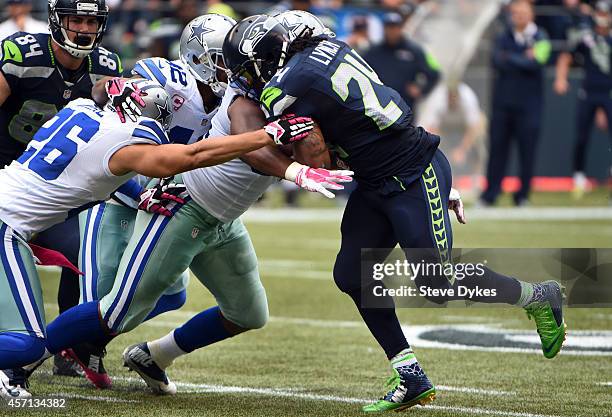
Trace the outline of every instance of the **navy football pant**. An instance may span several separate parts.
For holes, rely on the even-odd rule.
[[[585,172],[586,151],[590,140],[596,112],[601,107],[606,114],[609,126],[608,131],[610,135],[610,140],[612,145],[612,98],[604,94],[596,95],[587,93],[587,96],[579,99],[578,103],[576,133],[576,140],[574,150],[574,172]]]
[[[382,262],[398,242],[406,253],[407,259],[411,257],[410,248],[432,248],[431,254],[436,262],[449,256],[452,245],[452,232],[448,208],[448,202],[452,181],[451,168],[444,154],[439,149],[420,179],[410,184],[402,184],[403,191],[385,197],[374,190],[365,190],[359,186],[350,196],[344,214],[341,227],[342,243],[334,267],[334,278],[339,289],[351,296],[370,331],[390,358],[409,346],[400,327],[391,298],[383,299],[385,308],[367,308],[362,306],[362,294],[371,293],[368,289],[373,283],[361,283],[362,249],[374,248],[387,249],[387,251],[377,251],[381,259],[370,259],[371,262]],[[498,296],[484,299],[474,298],[473,301],[516,303],[520,296],[522,288],[516,279],[503,276],[487,269],[485,275],[480,279],[465,280],[460,284],[470,287],[481,286],[497,288]],[[448,288],[458,283],[452,284],[446,276],[415,280],[416,285],[437,288]],[[432,302],[443,303],[450,299],[430,298]]]
[[[32,242],[37,245],[60,252],[74,265],[78,265],[78,258],[80,242],[78,216],[73,216],[64,222],[56,225],[36,235]],[[68,269],[64,268],[61,274],[60,284],[58,294],[58,299],[59,313],[63,312],[79,303],[79,276]]]

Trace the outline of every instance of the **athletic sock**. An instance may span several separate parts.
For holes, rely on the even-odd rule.
[[[13,332],[2,332],[0,335],[0,369],[10,369],[24,366],[38,361],[45,353],[45,339],[25,334]]]
[[[520,281],[521,289],[521,294],[519,299],[515,304],[519,306],[524,307],[533,302],[541,301],[544,294],[543,289],[541,284],[534,284],[526,282]]]
[[[76,345],[87,342],[104,346],[114,337],[108,334],[99,316],[98,305],[98,301],[94,301],[81,304],[70,309],[63,313],[47,326],[47,347],[48,351],[54,354],[64,349],[76,346]]]
[[[146,318],[145,321],[149,320],[161,314],[166,312],[180,309],[185,303],[186,299],[186,291],[184,288],[181,292],[174,294],[167,295],[163,295],[157,302],[153,310],[149,314]]]
[[[147,343],[147,346],[152,357],[155,362],[161,369],[165,369],[172,364],[175,359],[188,353],[180,348],[176,342],[174,335],[174,329],[173,331],[159,339]]]
[[[234,336],[225,328],[220,308],[216,306],[202,312],[192,318],[182,326],[174,330],[174,339],[178,347],[183,351],[187,353],[197,349]]]

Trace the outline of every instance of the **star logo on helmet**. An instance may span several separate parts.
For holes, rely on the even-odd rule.
[[[155,104],[158,109],[159,113],[159,115],[156,119],[160,121],[162,122],[160,123],[166,124],[166,122],[172,114],[168,108],[168,104],[167,101],[164,101],[164,105],[163,106],[156,102]]]
[[[301,24],[301,22],[300,21],[296,19],[292,22],[290,22],[286,15],[281,22],[284,27],[290,32],[295,33],[297,29]]]
[[[199,26],[193,25],[190,29],[191,31],[190,36],[187,42],[188,43],[195,40],[200,44],[203,49],[206,43],[205,40],[205,35],[214,31],[214,29],[208,28],[206,26],[206,22],[204,19]]]

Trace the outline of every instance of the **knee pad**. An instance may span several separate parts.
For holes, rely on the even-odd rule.
[[[242,309],[240,312],[226,312],[221,309],[221,312],[225,318],[241,328],[251,330],[258,329],[264,327],[269,318],[269,313],[267,299],[262,300],[256,300],[247,308]]]

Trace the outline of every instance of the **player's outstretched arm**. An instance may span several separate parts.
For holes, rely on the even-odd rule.
[[[173,144],[157,146],[153,145],[129,145],[116,152],[109,161],[109,168],[114,175],[123,175],[132,171],[146,176],[158,178],[167,177],[198,168],[215,165],[228,161],[246,153],[274,143],[270,137],[264,130],[260,130],[239,135],[211,138],[188,145]]]
[[[287,168],[293,161],[277,146],[267,146],[240,156],[242,160],[256,170],[265,174],[282,178]],[[239,97],[228,107],[228,113],[231,123],[231,134],[239,134],[260,129],[265,123],[265,118],[263,113],[257,104],[243,97]]]
[[[291,116],[282,117],[274,122],[269,123],[262,129],[247,133],[206,139],[190,145],[149,145],[139,144],[125,146],[113,154],[109,161],[109,170],[116,175],[123,175],[133,171],[150,177],[163,178],[194,169],[220,164],[236,158],[244,154],[268,145],[276,144],[280,145],[302,140],[314,128],[311,118]]]

